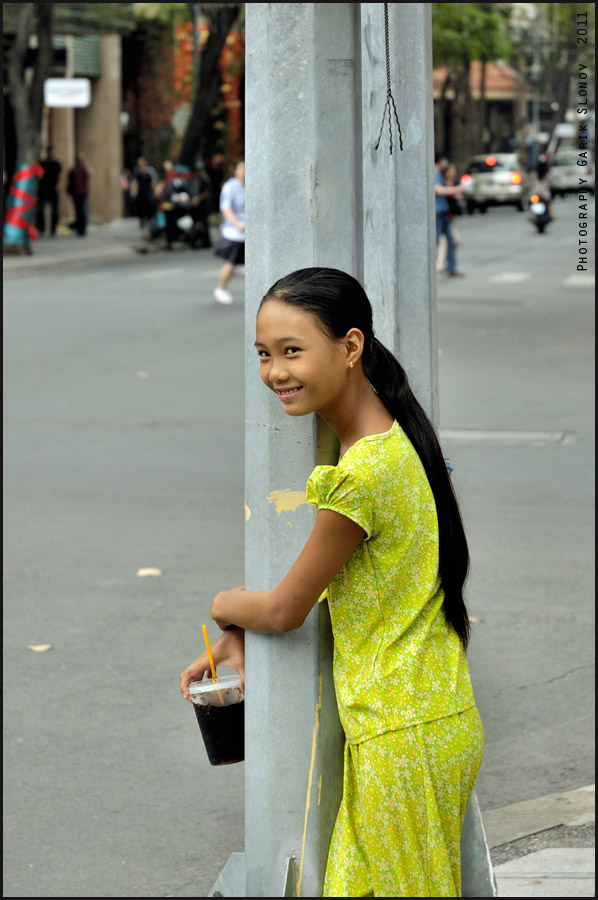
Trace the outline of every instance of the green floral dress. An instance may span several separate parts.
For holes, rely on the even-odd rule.
[[[351,446],[336,466],[317,466],[308,481],[306,498],[320,509],[331,509],[360,524],[366,535],[326,590],[334,638],[334,679],[340,717],[346,736],[343,796],[332,837],[323,896],[342,897],[441,897],[460,896],[460,833],[482,757],[484,737],[472,690],[466,658],[460,639],[447,622],[442,607],[444,596],[438,575],[438,526],[434,499],[421,462],[397,421],[386,433],[364,437]]]

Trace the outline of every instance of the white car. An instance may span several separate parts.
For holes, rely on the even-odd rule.
[[[578,165],[584,158],[580,156],[578,152],[569,150],[556,153],[550,162],[550,173],[549,177],[553,196],[563,195],[570,192],[577,192],[584,189],[594,193],[595,182],[594,167],[594,160],[590,153],[587,154],[587,165]],[[580,179],[585,179],[588,183],[580,185]]]
[[[524,208],[524,203],[527,203],[527,194],[528,176],[519,157],[513,153],[480,154],[470,159],[461,178],[461,183],[465,188],[465,200],[467,211],[470,215],[477,209],[483,214],[490,205],[512,205],[521,212]]]

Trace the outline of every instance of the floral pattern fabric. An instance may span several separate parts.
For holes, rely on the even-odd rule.
[[[367,535],[327,588],[327,595],[334,638],[334,680],[341,721],[348,741],[354,744],[383,733],[451,715],[475,705],[466,658],[459,637],[446,620],[442,607],[444,595],[438,575],[438,528],[435,504],[421,461],[397,421],[388,432],[364,437],[351,446],[336,466],[317,466],[307,483],[307,499],[322,509],[331,509],[358,523]]]
[[[457,634],[447,621],[443,609],[444,595],[439,577],[438,525],[434,498],[420,459],[397,421],[388,432],[364,437],[351,446],[336,466],[316,466],[307,484],[307,501],[347,517],[361,526],[366,536],[324,592],[329,605],[334,641],[334,680],[340,718],[346,735],[344,790],[329,854],[324,896],[460,896],[460,831],[482,756],[483,730],[475,704],[465,652]]]
[[[483,753],[484,733],[477,709],[473,707],[463,713],[388,733],[356,745],[346,743],[343,795],[332,838],[323,893],[323,897],[461,897],[460,840],[463,822]]]

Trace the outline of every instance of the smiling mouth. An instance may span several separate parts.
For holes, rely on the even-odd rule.
[[[277,393],[281,400],[290,398],[298,393],[303,387],[293,387],[295,388],[276,389],[276,393]]]

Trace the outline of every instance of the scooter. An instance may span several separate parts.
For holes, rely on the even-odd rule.
[[[171,216],[174,221],[174,227],[171,232],[171,240],[183,243],[194,249],[204,246],[207,242],[204,224],[198,218],[190,196],[185,190],[172,194],[170,198],[161,204],[161,210],[164,216]],[[169,230],[165,227],[167,235]],[[166,227],[166,217],[164,223]]]
[[[177,231],[177,239],[194,249],[201,248],[208,245],[208,238],[204,224],[199,220],[195,214],[195,210],[191,204],[185,204],[178,210],[183,214],[176,219]]]
[[[547,225],[552,219],[549,213],[547,202],[537,194],[531,194],[529,201],[529,206],[530,220],[535,226],[539,233],[544,233]]]

